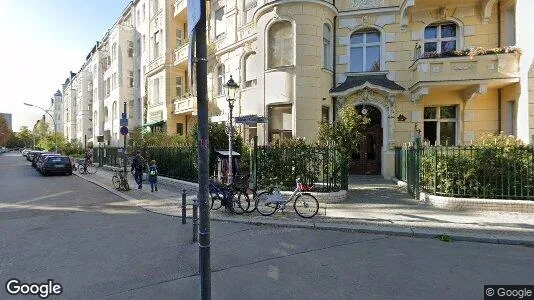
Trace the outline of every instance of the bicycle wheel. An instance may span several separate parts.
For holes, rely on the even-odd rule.
[[[83,174],[86,173],[86,169],[84,168],[84,164],[81,164],[81,163],[77,165],[77,169],[79,173]]]
[[[245,204],[241,205],[241,200],[242,200],[239,194],[239,191],[235,191],[232,196],[232,198],[228,201],[230,201],[229,206],[226,208],[230,211],[236,214],[240,215],[244,213],[245,211],[244,207],[246,207]]]
[[[265,216],[269,216],[275,213],[278,208],[278,204],[276,203],[271,203],[269,197],[270,194],[267,192],[263,192],[259,194],[258,194],[256,198],[255,205],[257,210],[261,215]]]
[[[312,195],[308,193],[302,193],[296,197],[293,207],[298,215],[304,218],[311,218],[317,214],[319,208],[319,204],[316,198]]]
[[[86,171],[89,174],[95,174],[97,172],[97,168],[92,164],[88,165],[87,164]]]
[[[255,199],[255,193],[252,189],[248,188],[239,191],[238,195],[241,207],[246,213],[251,213],[255,211],[256,210]]]
[[[130,189],[128,181],[124,178],[123,180],[123,184],[122,184],[124,191],[129,191]]]
[[[116,175],[113,175],[112,180],[113,186],[117,189],[119,189],[121,186],[120,182],[120,178]]]
[[[211,201],[211,205],[210,209],[213,210],[217,210],[221,208],[222,207],[222,203],[221,198],[217,195],[210,195]]]

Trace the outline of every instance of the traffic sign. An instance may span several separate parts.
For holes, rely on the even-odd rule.
[[[121,115],[122,120],[123,119],[127,119],[126,111],[125,113],[124,111]]]
[[[123,135],[127,135],[128,133],[128,128],[124,126],[120,128],[120,134]]]
[[[128,119],[120,119],[120,125],[121,127],[128,126]]]

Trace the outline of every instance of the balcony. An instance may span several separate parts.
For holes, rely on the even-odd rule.
[[[242,40],[247,38],[255,34],[256,34],[256,27],[255,27],[253,22],[249,22],[249,23],[239,28],[237,32],[238,36],[238,40]]]
[[[174,55],[174,65],[176,66],[181,64],[187,62],[188,57],[189,43],[186,43],[184,44],[175,50]]]
[[[197,110],[197,101],[196,97],[189,95],[185,95],[187,96],[178,97],[175,99],[174,104],[175,108],[174,109],[174,114],[184,114],[191,113],[196,116]]]
[[[175,18],[185,12],[187,5],[187,0],[175,0],[174,3],[174,16]]]
[[[155,59],[151,60],[149,64],[148,73],[149,73],[155,70],[164,65],[165,61],[165,57],[166,56],[162,55],[161,56]]]
[[[436,87],[450,87],[456,89],[476,87],[486,91],[488,86],[498,88],[508,84],[514,83],[519,81],[519,56],[514,53],[500,54],[480,55],[471,57],[467,56],[432,58],[423,58],[416,60],[410,68],[413,74],[413,81],[410,89],[413,101],[419,100],[423,96],[429,94],[429,88]]]

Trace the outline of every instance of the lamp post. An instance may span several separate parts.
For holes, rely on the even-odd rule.
[[[225,89],[225,93],[229,106],[229,124],[228,129],[229,133],[229,165],[228,178],[227,183],[230,184],[233,182],[233,154],[232,156],[233,148],[233,136],[232,115],[233,109],[235,100],[236,100],[239,87],[230,74],[230,78],[227,83],[223,85]]]
[[[31,104],[27,103],[24,103],[24,105],[32,107],[36,107],[36,108],[40,109],[46,113],[50,116],[53,122],[54,126],[54,133],[56,133],[57,128],[55,118],[50,114],[49,110],[46,110],[36,105]],[[57,142],[55,140],[55,136],[54,138],[55,150],[56,154],[58,150],[57,147]]]

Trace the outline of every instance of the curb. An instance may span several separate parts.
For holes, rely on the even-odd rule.
[[[352,232],[376,234],[392,236],[399,236],[419,238],[436,239],[438,235],[448,235],[452,237],[454,241],[472,242],[496,244],[509,245],[513,245],[534,246],[534,239],[530,240],[521,238],[515,239],[508,237],[498,237],[490,233],[479,233],[465,234],[452,232],[438,231],[441,229],[422,229],[410,227],[386,226],[380,226],[364,224],[345,224],[321,222],[305,222],[289,220],[257,220],[241,219],[229,217],[210,216],[210,220],[242,224],[297,228],[348,232]],[[126,200],[136,203],[136,206],[148,212],[171,217],[180,217],[173,214],[159,211],[138,204],[138,200],[130,196],[116,190],[108,187],[92,179],[83,177],[75,173],[74,174],[80,178],[90,182]],[[186,218],[191,219],[190,215]]]

